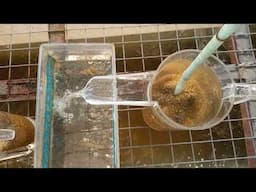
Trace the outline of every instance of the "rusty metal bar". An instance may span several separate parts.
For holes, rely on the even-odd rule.
[[[29,79],[25,79],[5,80],[1,80],[0,83],[0,102],[18,101],[25,100],[35,100],[36,86],[36,78],[31,78]]]
[[[49,39],[50,43],[56,42],[54,43],[62,43],[66,41],[65,38],[65,24],[49,24],[48,28],[49,30]]]

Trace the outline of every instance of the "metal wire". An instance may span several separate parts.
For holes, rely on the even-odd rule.
[[[37,65],[38,59],[39,47],[41,43],[48,42],[48,25],[38,25],[28,24],[24,25],[8,24],[1,24],[0,27],[0,74],[1,80],[8,80],[7,84],[13,82],[14,79],[18,84],[14,84],[20,87],[19,88],[23,89],[23,95],[15,95],[15,101],[11,100],[10,94],[6,95],[4,99],[0,98],[0,111],[4,111],[16,114],[27,116],[33,119],[35,118],[35,98],[29,96],[33,93],[25,93],[24,87],[18,85],[22,82],[26,79],[28,84],[30,84],[30,80],[37,78]],[[33,153],[17,158],[10,159],[0,163],[0,167],[33,167]],[[0,81],[0,86],[7,82]]]

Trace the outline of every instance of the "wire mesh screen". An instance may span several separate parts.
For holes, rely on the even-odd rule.
[[[48,42],[48,25],[32,25],[9,24],[11,25],[1,24],[0,27],[0,83],[1,87],[7,87],[6,90],[1,89],[0,94],[0,111],[4,111],[12,113],[30,117],[34,119],[35,117],[35,105],[36,103],[35,98],[38,58],[39,47],[41,43]],[[0,162],[0,167],[33,167],[33,154],[29,155],[21,158]]]
[[[255,152],[253,128],[252,124],[254,117],[248,110],[250,102],[249,103],[234,106],[228,117],[221,123],[211,129],[200,131],[179,131],[175,132],[171,131],[163,132],[156,131],[148,127],[144,121],[142,115],[142,107],[119,107],[119,126],[120,148],[120,159],[121,167],[255,167]],[[209,26],[189,25],[185,26],[163,25],[148,25],[117,27],[112,27],[112,31],[118,35],[112,36],[109,27],[103,26],[97,29],[97,26],[92,26],[80,25],[74,30],[69,29],[66,25],[67,42],[110,42],[115,44],[117,72],[121,73],[150,71],[156,69],[163,59],[174,52],[185,49],[202,49],[218,30],[220,26]],[[233,37],[219,48],[215,55],[228,65],[235,64],[233,74],[234,72],[235,81],[240,82],[244,81],[240,76],[238,52],[246,51],[250,54],[254,56],[255,46],[255,25],[248,25],[249,29],[249,37],[250,47],[246,50],[239,50],[236,46],[236,37]],[[80,33],[85,38],[71,39],[76,33]],[[94,32],[95,38],[89,38],[89,37]]]
[[[213,128],[201,131],[166,131],[162,132],[153,130],[147,126],[143,119],[142,114],[143,107],[133,107],[125,106],[119,107],[119,129],[120,163],[120,167],[256,167],[255,143],[255,114],[253,111],[254,102],[247,102],[247,103],[234,106],[231,112],[225,120]],[[125,73],[140,72],[156,70],[160,63],[168,56],[177,51],[185,49],[202,49],[217,31],[221,25],[158,25],[154,24],[142,25],[72,25],[70,24],[65,26],[65,36],[66,42],[94,42],[92,43],[101,42],[114,43],[116,51],[116,67],[118,73]],[[16,34],[12,29],[9,34],[2,34],[2,39],[9,38],[10,40],[8,46],[1,47],[0,54],[0,80],[25,79],[31,79],[36,78],[38,48],[41,42],[48,41],[47,37],[37,43],[33,43],[32,36],[36,37],[35,33],[47,33],[47,27],[43,30],[39,32],[34,32],[31,29],[32,25],[27,25],[30,26],[26,34],[28,38],[24,44],[12,45],[12,40]],[[245,73],[254,70],[255,62],[253,61],[251,65],[239,65],[243,63],[240,56],[245,53],[255,59],[256,37],[256,24],[246,25],[247,32],[232,37],[221,46],[215,54],[218,57],[226,64],[230,66],[236,82],[242,82],[247,81]],[[3,98],[0,99],[0,109],[6,111],[34,117],[35,105],[35,99],[21,99],[13,101]],[[246,38],[249,43],[248,47],[244,49],[239,48],[238,38],[242,39]],[[6,162],[4,166],[9,167],[10,163]],[[251,82],[255,81],[256,77],[249,80]]]

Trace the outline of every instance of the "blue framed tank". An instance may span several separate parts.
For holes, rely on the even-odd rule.
[[[93,76],[104,75],[116,75],[115,54],[114,44],[88,43],[71,43],[41,44],[39,55],[38,80],[37,93],[36,116],[35,149],[34,157],[35,159],[34,168],[112,168],[119,167],[118,127],[118,119],[117,106],[93,105],[87,104],[82,97],[76,96],[72,96],[72,93],[76,92],[82,89]]]

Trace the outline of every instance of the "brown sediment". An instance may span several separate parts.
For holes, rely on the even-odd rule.
[[[198,126],[204,123],[210,119],[216,114],[220,104],[221,93],[220,84],[214,73],[209,67],[205,66],[200,67],[192,76],[190,80],[187,81],[185,88],[182,93],[178,95],[174,95],[174,91],[177,83],[181,76],[183,72],[191,62],[191,61],[183,59],[179,59],[171,62],[162,67],[159,73],[155,79],[152,85],[152,98],[158,102],[162,111],[169,117],[176,122],[183,125],[188,126]],[[144,120],[150,127],[155,128],[159,130],[164,129],[165,125],[155,116],[151,108],[148,108],[143,111]]]

